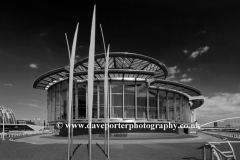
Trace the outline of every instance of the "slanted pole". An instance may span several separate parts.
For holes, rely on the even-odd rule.
[[[68,116],[68,126],[69,124],[68,133],[68,160],[70,159],[70,146],[69,142],[70,142],[71,129],[70,125],[72,118],[71,119],[72,115],[72,99],[73,95],[72,97],[73,91],[73,77],[74,63],[76,47],[77,38],[78,28],[78,23],[77,26],[75,33],[72,47],[72,51],[70,61],[70,67],[69,84],[69,99],[68,104],[69,108],[67,109],[69,109]]]
[[[92,23],[91,36],[89,52],[88,70],[88,113],[89,131],[89,160],[91,160],[91,137],[92,127],[91,129],[92,121],[92,112],[93,94],[93,90],[94,72],[94,62],[95,44],[95,22],[96,16],[95,9],[96,11],[96,6],[94,6],[93,16]]]
[[[104,150],[106,155],[107,153],[107,142],[106,144],[107,136],[107,125],[106,127],[107,121],[107,104],[108,102],[106,98],[108,97],[106,96],[104,96],[104,111],[105,123],[104,138]],[[105,66],[105,73],[104,86],[109,86],[108,85],[108,65],[107,54],[105,44],[104,36],[101,24],[100,23],[100,27],[102,35],[104,50],[106,59]],[[107,87],[104,87],[104,95],[107,95],[108,91],[106,88]]]

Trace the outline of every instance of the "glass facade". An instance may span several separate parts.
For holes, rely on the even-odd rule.
[[[172,91],[168,91],[155,88],[149,88],[147,81],[131,81],[113,80],[109,82],[109,96],[110,118],[122,120],[127,119],[145,119],[150,121],[153,120],[161,120],[181,122],[188,122],[190,118],[190,107],[188,102],[188,98],[184,95]],[[54,85],[48,89],[47,98],[48,118],[48,122],[54,122],[60,120],[67,120],[68,114],[67,105],[68,107],[68,81],[63,81]],[[73,118],[81,120],[87,119],[87,82],[80,83],[74,84],[73,95]],[[104,85],[103,81],[95,81],[94,84],[93,102],[93,106],[92,119],[104,119]]]

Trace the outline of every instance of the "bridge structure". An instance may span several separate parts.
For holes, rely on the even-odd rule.
[[[200,125],[200,130],[239,130],[240,132],[240,117],[231,117],[229,118],[221,119],[213,121]]]

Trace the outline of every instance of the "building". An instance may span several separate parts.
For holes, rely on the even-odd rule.
[[[15,116],[12,110],[3,106],[0,106],[0,124],[3,124],[3,117],[4,119],[4,123],[7,124],[16,124],[16,121]],[[2,111],[5,110],[5,113]]]
[[[141,124],[145,123],[152,124],[164,124],[169,122],[177,124],[185,123],[189,123],[195,119],[194,109],[200,107],[203,103],[203,99],[188,100],[198,96],[204,95],[201,91],[193,87],[183,84],[166,80],[168,73],[167,67],[162,63],[155,59],[143,55],[131,53],[114,52],[109,54],[109,95],[110,117],[110,123],[133,124]],[[33,88],[39,89],[48,91],[47,92],[48,124],[55,125],[59,121],[67,124],[68,111],[67,107],[68,101],[68,82],[69,68],[64,67],[47,72],[34,81]],[[74,123],[80,123],[87,124],[87,85],[88,63],[88,58],[85,58],[75,63],[74,70],[73,105],[73,115]],[[95,54],[94,74],[95,80],[94,84],[93,107],[93,114],[92,112],[93,123],[104,123],[104,76],[105,54]],[[163,132],[164,129],[146,130],[148,129],[118,129],[110,129],[111,133],[134,132]],[[87,133],[87,129],[74,129],[74,135]],[[67,129],[63,127],[60,131],[61,135],[67,135]],[[167,128],[164,132],[174,132],[179,133],[180,129],[172,130]],[[93,133],[102,133],[104,130],[93,129]]]

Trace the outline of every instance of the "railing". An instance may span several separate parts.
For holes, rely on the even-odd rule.
[[[235,155],[234,150],[231,144],[232,143],[240,143],[240,141],[225,141],[221,142],[209,142],[198,149],[203,149],[203,160],[206,160],[206,149],[210,149],[210,156],[211,156],[210,160],[215,160],[213,159],[222,160],[237,160]],[[218,146],[224,143],[228,143],[229,147],[230,147],[230,151],[221,151],[215,146]]]
[[[32,135],[36,135],[41,134],[52,133],[48,131],[49,132],[41,131],[9,131],[10,132],[6,132],[4,135],[4,137],[10,137],[8,138],[15,137],[25,136]],[[0,138],[3,139],[3,133],[0,133]]]
[[[219,136],[223,136],[228,137],[240,139],[240,132],[223,132],[225,131],[220,132],[206,131],[202,131],[203,133],[215,135]]]

